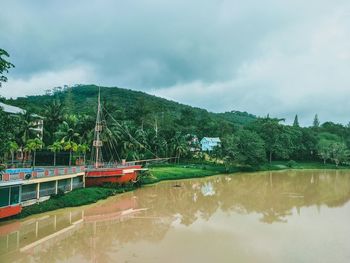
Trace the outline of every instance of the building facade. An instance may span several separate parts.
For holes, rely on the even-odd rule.
[[[28,168],[8,169],[2,172],[0,176],[0,218],[8,217],[17,214],[21,212],[21,207],[31,205],[49,199],[51,195],[57,194],[60,192],[69,192],[75,189],[85,187],[85,166],[77,166],[75,167],[38,168],[32,169]]]
[[[216,137],[204,137],[200,142],[201,146],[201,150],[204,151],[213,151],[215,147],[221,147],[221,142],[220,138]]]

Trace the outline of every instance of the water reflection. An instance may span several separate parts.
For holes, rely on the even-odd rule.
[[[133,193],[109,199],[96,205],[79,208],[63,210],[43,215],[22,221],[0,225],[0,262],[117,262],[117,255],[123,256],[130,251],[127,258],[136,259],[140,255],[132,251],[135,244],[161,244],[168,232],[179,225],[189,229],[197,222],[206,222],[210,220],[217,224],[215,217],[223,212],[228,217],[236,215],[254,215],[254,224],[270,224],[281,223],[286,224],[295,214],[300,216],[310,208],[315,209],[321,216],[323,207],[335,208],[344,206],[350,198],[350,173],[345,171],[291,171],[287,172],[271,172],[214,177],[197,180],[189,180],[176,182],[169,182],[143,188]]]

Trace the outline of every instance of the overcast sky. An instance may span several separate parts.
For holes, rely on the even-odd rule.
[[[303,125],[312,124],[313,116],[318,113],[321,121],[332,120],[346,124],[350,121],[350,0],[264,0],[226,0],[178,0],[174,1],[156,0],[73,0],[48,0],[24,1],[9,0],[2,2],[0,20],[0,47],[8,51],[16,68],[11,70],[8,83],[4,84],[0,94],[7,97],[41,94],[47,89],[57,86],[91,83],[139,90],[216,112],[235,110],[245,111],[262,116],[268,114],[286,118],[289,123],[297,113]]]

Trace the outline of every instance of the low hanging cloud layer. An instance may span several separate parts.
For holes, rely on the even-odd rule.
[[[343,0],[280,1],[276,0],[259,1],[255,0],[240,1],[236,0],[188,1],[134,0],[126,1],[98,0],[82,1],[18,1],[14,0],[3,3],[0,19],[0,47],[8,51],[16,68],[10,71],[9,80],[0,91],[1,95],[9,97],[37,94],[56,86],[90,83],[128,88],[145,91],[153,94],[217,112],[235,110],[247,111],[262,116],[268,114],[279,117],[286,117],[289,124],[297,113],[303,125],[310,125],[314,115],[318,113],[322,121],[331,120],[344,123],[350,122],[350,7],[350,2]]]

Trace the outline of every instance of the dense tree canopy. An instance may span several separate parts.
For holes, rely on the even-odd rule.
[[[0,88],[2,84],[2,82],[7,82],[7,76],[6,78],[5,73],[8,73],[10,68],[14,67],[15,66],[6,59],[9,57],[9,54],[4,50],[0,48]]]
[[[235,111],[219,114],[211,113],[205,110],[191,107],[139,92],[114,88],[102,88],[101,92],[105,129],[102,138],[104,145],[109,146],[103,153],[105,160],[116,160],[125,159],[130,160],[163,157],[173,157],[192,160],[209,160],[230,165],[234,164],[239,165],[258,166],[268,161],[283,160],[332,162],[337,165],[349,163],[350,133],[350,127],[330,122],[320,124],[317,115],[309,127],[300,127],[297,114],[292,125],[286,125],[283,120],[269,117],[261,118],[245,113]],[[14,100],[8,99],[7,103],[25,108],[28,113],[13,117],[0,112],[0,122],[7,125],[8,129],[1,131],[0,155],[2,159],[10,158],[13,154],[15,142],[17,148],[33,152],[33,147],[28,147],[28,143],[38,137],[33,128],[32,112],[38,114],[44,118],[45,127],[43,141],[44,148],[55,156],[53,160],[56,164],[56,154],[61,151],[66,151],[72,163],[75,158],[90,157],[94,131],[98,86],[78,86],[73,88],[54,88],[42,96],[31,96]],[[198,152],[199,147],[198,140],[204,137],[220,137],[222,141],[222,146],[216,148],[211,152],[204,153]],[[34,151],[41,151],[40,147]]]

